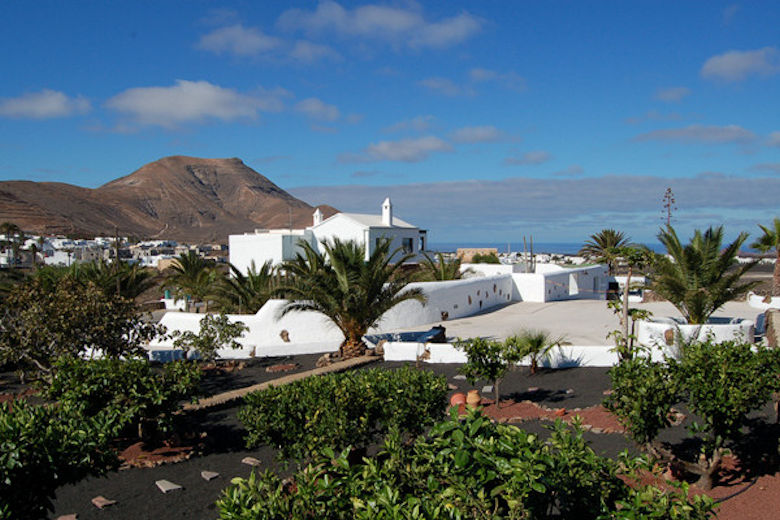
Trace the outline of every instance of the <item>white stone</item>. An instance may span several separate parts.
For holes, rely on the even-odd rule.
[[[169,481],[162,479],[164,480],[159,480],[155,482],[156,486],[160,489],[161,492],[166,493],[175,490],[182,489],[182,486]]]

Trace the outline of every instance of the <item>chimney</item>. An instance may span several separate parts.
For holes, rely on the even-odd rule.
[[[382,224],[386,226],[393,226],[393,221],[392,204],[388,196],[382,204]]]
[[[318,208],[314,211],[313,218],[313,225],[315,226],[319,225],[322,221],[323,219],[323,215],[320,209]]]

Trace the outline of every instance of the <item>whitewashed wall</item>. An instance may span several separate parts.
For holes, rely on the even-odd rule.
[[[780,309],[780,296],[771,297],[769,302],[765,302],[765,297],[756,294],[751,291],[748,294],[747,300],[748,304],[752,307],[760,310],[765,311],[769,309]]]
[[[671,355],[675,355],[674,346],[666,346],[666,334],[670,329],[676,335],[680,335],[684,341],[699,340],[703,341],[711,337],[717,343],[734,340],[754,343],[755,325],[752,320],[735,319],[730,323],[715,319],[710,323],[702,325],[690,325],[672,318],[660,318],[638,321],[637,332],[637,340],[641,345],[658,346],[666,351]]]

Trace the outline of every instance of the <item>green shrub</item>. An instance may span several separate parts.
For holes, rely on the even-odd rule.
[[[241,321],[231,322],[227,315],[223,314],[216,315],[206,314],[200,321],[200,328],[198,334],[188,331],[174,331],[171,335],[174,339],[173,345],[187,353],[191,350],[196,351],[201,360],[213,361],[217,356],[217,350],[224,348],[239,349],[242,345],[235,340],[241,337],[250,329]]]
[[[462,341],[458,340],[455,345],[456,349],[463,350],[467,357],[467,361],[459,369],[460,374],[465,375],[470,384],[474,384],[481,379],[493,383],[496,403],[498,405],[500,396],[499,385],[501,380],[509,369],[508,352],[511,357],[511,350],[507,348],[508,343],[503,343],[478,337]]]
[[[478,253],[474,254],[471,260],[471,263],[476,264],[482,263],[489,264],[500,264],[500,260],[495,253]]]
[[[140,359],[119,360],[115,359],[87,360],[61,357],[54,365],[52,383],[43,389],[44,396],[65,403],[82,404],[89,415],[96,414],[103,410],[114,410],[120,415],[124,423],[138,426],[140,437],[143,429],[150,421],[156,423],[158,428],[165,430],[170,427],[173,412],[180,408],[180,402],[191,397],[197,388],[201,374],[197,364],[185,361],[166,363],[160,370],[156,370],[149,361]]]
[[[104,411],[96,414],[86,413],[84,407],[76,403],[62,403],[58,405],[34,406],[22,401],[10,403],[0,403],[0,519],[42,518],[51,506],[51,500],[57,487],[67,482],[75,481],[90,473],[99,473],[118,462],[108,443],[117,435],[122,422],[116,410]]]
[[[402,442],[397,430],[386,437],[383,450],[375,457],[356,464],[350,462],[348,449],[338,453],[327,447],[308,465],[284,480],[270,471],[235,479],[216,504],[223,520],[304,518],[329,519],[488,519],[513,518],[530,520],[556,518],[599,519],[626,519],[675,518],[681,520],[704,520],[712,508],[711,498],[703,497],[688,498],[681,490],[662,491],[642,486],[632,489],[618,477],[618,463],[598,456],[586,445],[579,427],[570,430],[559,421],[555,424],[550,442],[542,442],[536,436],[514,426],[497,424],[473,411],[461,420],[456,416],[435,426],[426,438],[419,438],[411,445]]]
[[[446,378],[407,367],[396,370],[373,369],[312,377],[287,385],[249,394],[245,399],[246,405],[237,415],[248,431],[247,445],[251,447],[264,444],[279,448],[281,456],[301,459],[326,447],[341,450],[348,446],[362,447],[394,427],[407,434],[418,434],[444,413],[447,391]]]
[[[750,412],[768,403],[773,392],[780,390],[780,350],[733,341],[718,343],[709,340],[702,342],[693,342],[682,348],[680,360],[666,359],[666,364],[652,362],[643,357],[623,361],[611,371],[613,393],[605,401],[605,406],[616,415],[635,441],[655,455],[667,457],[671,455],[655,441],[660,430],[668,426],[671,407],[679,401],[683,401],[694,415],[701,417],[702,423],[694,423],[689,426],[690,433],[699,436],[702,443],[700,452],[694,461],[676,460],[685,470],[699,476],[698,484],[706,489],[710,488],[721,464],[723,454],[730,444],[739,437]]]

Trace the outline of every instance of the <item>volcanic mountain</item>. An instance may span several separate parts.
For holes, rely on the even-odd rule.
[[[312,224],[313,207],[289,194],[236,158],[224,159],[206,159],[173,155],[148,164],[134,172],[95,189],[90,189],[62,183],[21,181],[0,181],[0,222],[12,222],[28,233],[67,234],[87,236],[113,235],[115,226],[121,235],[142,238],[164,238],[187,242],[226,242],[228,235],[250,231],[256,228],[304,227]],[[328,206],[319,206],[326,218],[338,211]]]

